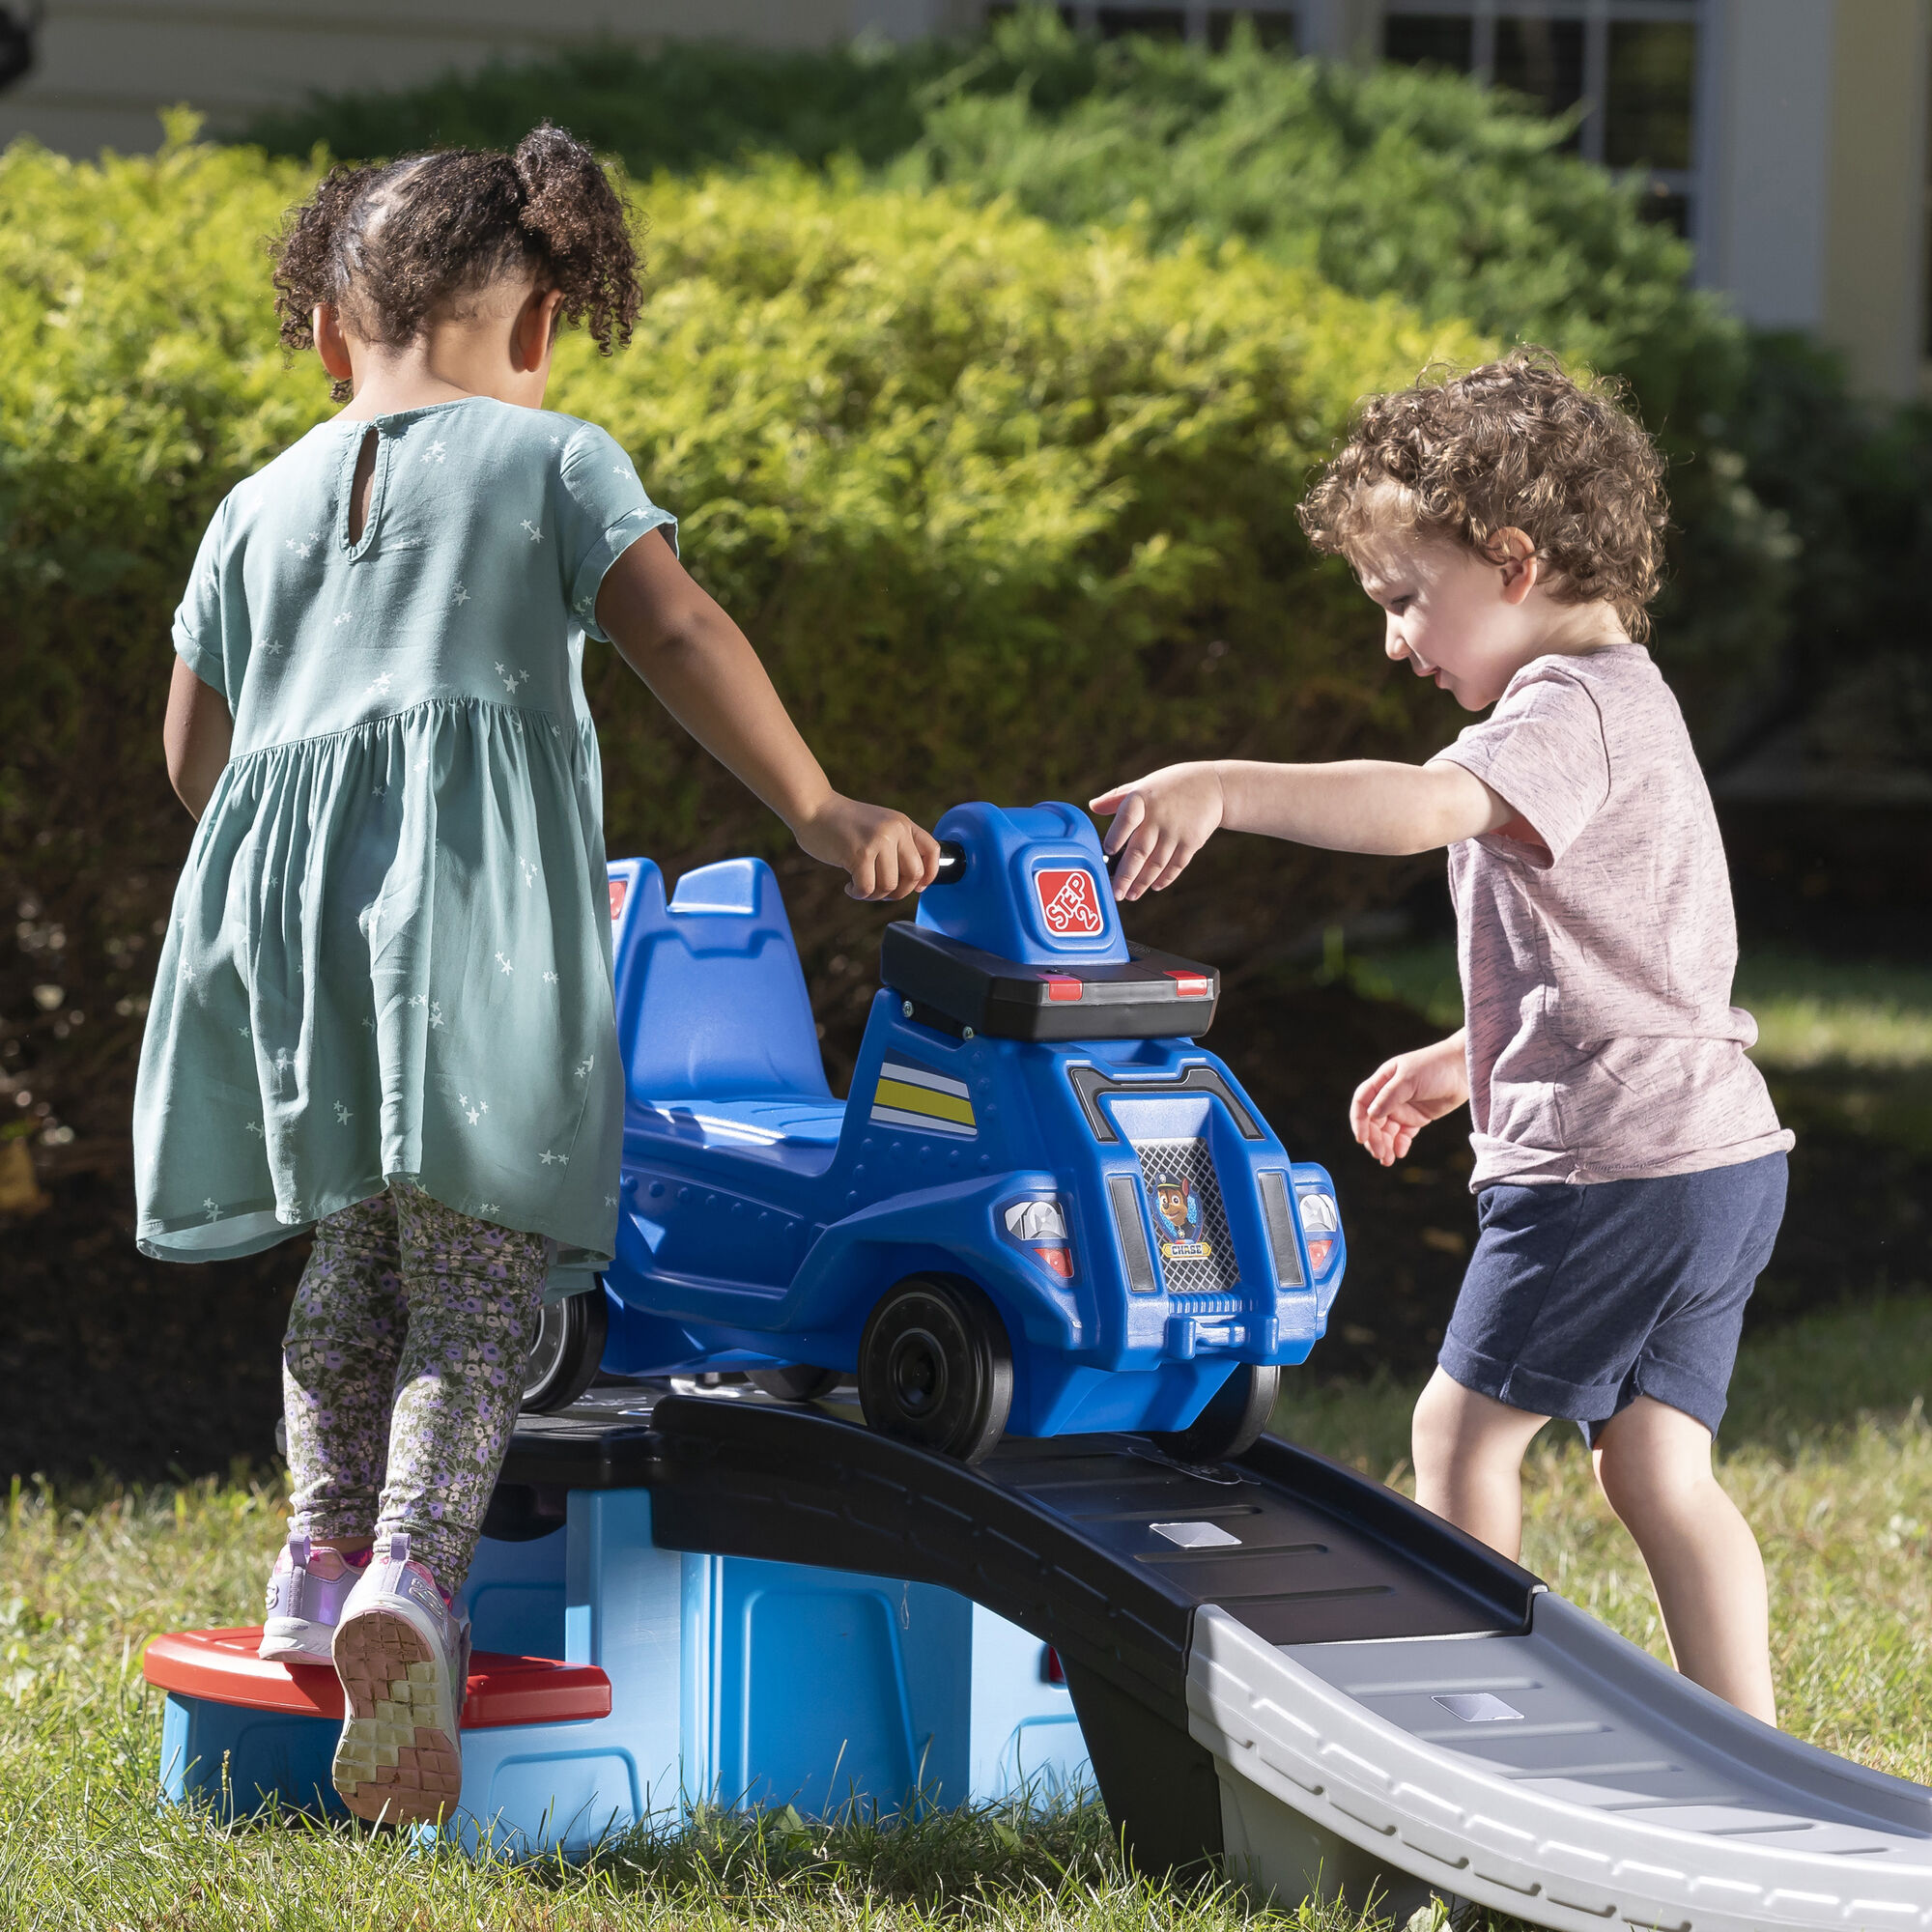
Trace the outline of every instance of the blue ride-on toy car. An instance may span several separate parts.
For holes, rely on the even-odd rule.
[[[1092,822],[1066,804],[1008,810],[978,803],[954,808],[937,826],[947,862],[913,921],[891,923],[849,1099],[831,1096],[802,972],[774,875],[759,860],[730,860],[686,874],[668,904],[659,868],[643,859],[611,865],[618,1028],[628,1090],[619,1233],[603,1293],[554,1304],[533,1358],[527,1406],[561,1406],[596,1371],[642,1377],[744,1371],[770,1392],[808,1401],[851,1374],[871,1427],[972,1462],[1006,1433],[1144,1432],[1189,1462],[1238,1454],[1266,1421],[1283,1365],[1302,1362],[1323,1331],[1347,1256],[1329,1175],[1291,1159],[1225,1065],[1200,1045],[1220,993],[1215,970],[1125,941]]]

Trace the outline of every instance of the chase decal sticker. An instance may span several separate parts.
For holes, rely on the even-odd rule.
[[[877,1124],[963,1138],[977,1138],[977,1124],[966,1084],[912,1064],[888,1060],[882,1064],[869,1118]]]
[[[1211,1244],[1202,1236],[1202,1208],[1200,1198],[1191,1180],[1183,1175],[1158,1177],[1151,1180],[1151,1193],[1163,1262],[1210,1261],[1214,1252]]]

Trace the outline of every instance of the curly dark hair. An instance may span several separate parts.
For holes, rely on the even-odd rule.
[[[1513,526],[1525,532],[1553,575],[1551,592],[1563,602],[1609,601],[1632,639],[1643,641],[1651,631],[1647,608],[1661,586],[1663,532],[1668,521],[1663,460],[1614,383],[1574,380],[1549,352],[1528,347],[1464,373],[1432,368],[1407,389],[1370,397],[1358,406],[1345,442],[1318,476],[1297,513],[1317,551],[1350,555],[1377,534],[1396,530],[1450,538],[1491,556],[1498,533]]]
[[[585,324],[604,354],[629,341],[642,299],[638,256],[623,197],[589,148],[547,123],[530,131],[512,154],[466,149],[436,150],[384,163],[332,168],[306,202],[290,211],[271,245],[281,342],[292,352],[313,347],[312,311],[322,301],[336,304],[349,327],[365,341],[400,348],[413,340],[432,318],[450,313],[504,276],[528,275],[562,293],[561,319]],[[348,384],[335,384],[336,400],[348,398]]]

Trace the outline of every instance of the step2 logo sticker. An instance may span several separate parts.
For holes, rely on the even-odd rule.
[[[1057,939],[1094,938],[1105,934],[1105,922],[1094,874],[1085,867],[1063,868],[1043,867],[1034,873],[1034,885],[1048,931]]]
[[[1151,1188],[1162,1260],[1169,1263],[1211,1260],[1211,1245],[1202,1237],[1202,1205],[1193,1183],[1183,1176],[1154,1178]]]

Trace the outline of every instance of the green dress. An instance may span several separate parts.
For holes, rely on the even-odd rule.
[[[616,1225],[623,1091],[614,1025],[599,755],[582,691],[582,658],[603,575],[630,543],[674,520],[651,504],[621,446],[592,424],[478,397],[378,417],[325,422],[226,497],[204,538],[174,629],[175,648],[198,677],[226,696],[235,722],[231,755],[197,830],[177,892],[147,1022],[133,1118],[141,1250],[163,1259],[201,1261],[259,1251],[405,1177],[450,1208],[554,1241],[559,1288],[611,1260]],[[367,519],[358,541],[349,539],[350,489],[363,440],[377,442]]]

